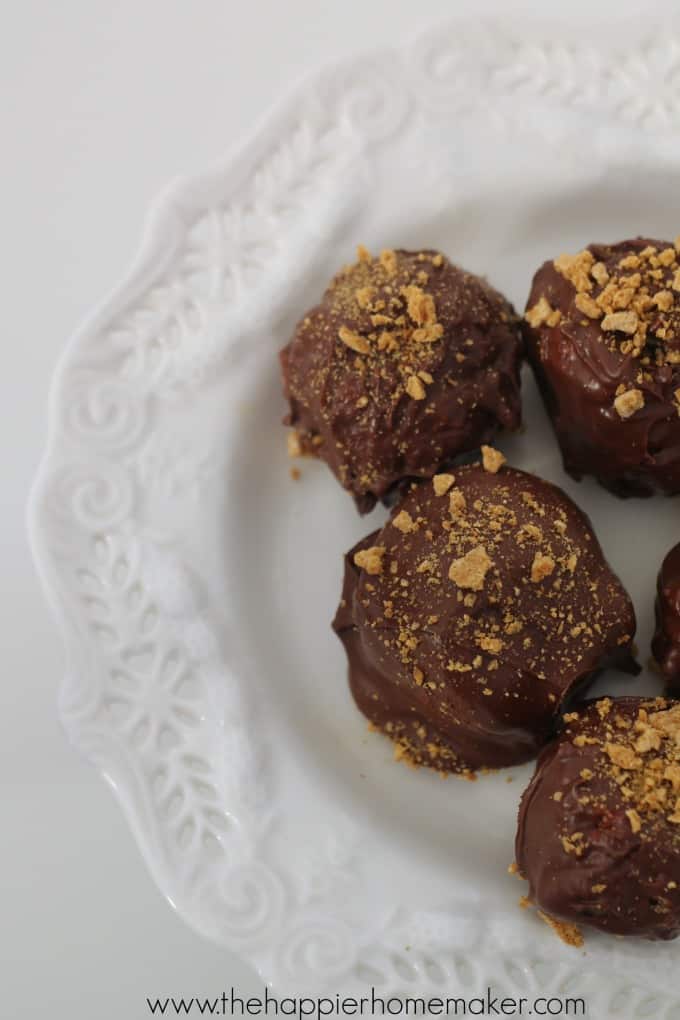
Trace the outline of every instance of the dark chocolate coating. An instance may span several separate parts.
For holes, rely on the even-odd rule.
[[[296,428],[303,450],[324,459],[344,487],[352,494],[359,510],[366,513],[408,479],[430,477],[445,464],[491,440],[500,427],[517,429],[521,420],[520,376],[522,345],[520,324],[510,304],[485,281],[455,266],[435,252],[396,251],[396,272],[387,272],[379,259],[362,259],[341,271],[332,281],[319,304],[305,315],[281,357],[285,393],[291,408],[286,422]],[[413,342],[410,338],[417,323],[411,321],[401,287],[418,286],[433,299],[442,334],[435,342]],[[338,338],[343,327],[365,339],[370,352],[357,353]],[[423,371],[425,399],[414,399],[406,390],[407,381]],[[375,291],[369,307],[360,307],[354,295],[368,286]],[[391,349],[380,346],[388,336],[396,337]]]
[[[350,689],[359,708],[378,728],[393,738],[415,762],[455,772],[512,765],[532,758],[550,736],[565,699],[584,688],[599,670],[612,664],[634,672],[631,647],[636,622],[630,598],[606,562],[587,517],[560,489],[530,474],[505,467],[493,475],[478,465],[467,465],[455,470],[455,484],[447,494],[436,495],[433,481],[413,486],[382,530],[371,534],[346,555],[343,595],[333,625],[348,654]],[[451,565],[482,545],[490,564],[477,591],[450,579]],[[355,555],[372,547],[383,548],[381,574],[371,574],[355,565]],[[532,580],[534,564],[540,556],[550,557],[553,566],[550,575]],[[453,516],[449,506],[452,498],[464,497],[467,507]],[[418,529],[402,531],[405,512]]]
[[[535,274],[526,308],[532,309],[543,296],[563,317],[557,325],[524,326],[527,350],[560,446],[566,471],[576,479],[591,473],[605,487],[619,496],[647,496],[658,490],[671,495],[680,492],[680,420],[675,392],[680,386],[680,364],[656,360],[662,344],[655,330],[670,319],[651,312],[644,356],[650,360],[648,364],[610,344],[617,333],[603,330],[600,322],[586,316],[575,307],[576,287],[548,260]],[[674,247],[667,242],[639,238],[610,245],[594,244],[587,249],[612,272],[621,258],[652,245],[660,252]],[[640,389],[645,404],[629,418],[622,418],[613,406],[619,387]],[[654,285],[669,292],[680,301],[672,286],[676,268],[661,266],[659,280]],[[680,337],[663,341],[673,357],[680,349]],[[592,297],[597,297],[604,288],[593,281]],[[668,334],[678,325],[677,310],[670,314],[675,324]],[[649,377],[639,382],[641,368]],[[618,340],[625,340],[625,334],[618,334]]]
[[[657,582],[657,596],[655,604],[656,628],[652,644],[652,652],[666,680],[669,691],[676,695],[680,694],[680,542],[668,552],[664,559],[659,572]]]
[[[660,742],[660,747],[634,751],[635,741],[640,740],[645,724],[637,722],[641,707],[649,720],[680,703],[658,699],[618,698],[586,703],[557,739],[541,752],[533,778],[522,798],[516,839],[516,861],[522,876],[530,882],[529,899],[551,917],[621,935],[637,935],[648,939],[673,939],[680,932],[680,817],[674,814],[680,770],[677,765],[677,737],[672,733]],[[658,774],[664,800],[656,809],[640,804],[640,785],[644,780],[637,770],[620,768],[614,774],[607,746],[631,745],[638,761],[652,764],[652,777]],[[666,768],[679,769],[672,779],[662,779]],[[652,796],[658,796],[657,780],[652,778],[649,788]],[[602,704],[610,704],[608,715],[602,718]],[[661,764],[658,773],[653,772],[653,758]],[[593,742],[574,745],[574,738]]]

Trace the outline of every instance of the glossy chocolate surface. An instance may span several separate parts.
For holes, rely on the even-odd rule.
[[[668,552],[664,559],[658,575],[657,584],[657,594],[655,606],[656,628],[652,645],[653,654],[667,682],[669,692],[676,695],[680,694],[680,542]]]
[[[678,744],[680,703],[659,699],[621,698],[592,702],[567,719],[563,733],[540,755],[534,776],[521,801],[516,844],[516,860],[521,874],[529,881],[529,899],[551,917],[621,935],[637,935],[652,939],[671,939],[680,932],[680,770]]]
[[[458,456],[490,440],[500,428],[517,429],[521,416],[519,371],[522,349],[519,322],[510,304],[483,279],[459,269],[436,252],[385,252],[373,259],[361,250],[358,262],[342,270],[332,281],[319,304],[303,318],[281,356],[285,393],[291,407],[287,423],[295,428],[302,451],[322,458],[353,497],[360,511],[366,512],[410,478],[428,477]]]
[[[680,301],[677,252],[669,242],[637,239],[610,245],[592,244],[588,249],[601,282],[596,281],[591,270],[583,281],[556,268],[560,260],[546,262],[535,274],[527,304],[529,321],[524,326],[528,353],[560,446],[566,470],[576,479],[591,473],[607,488],[621,496],[648,495],[657,490],[670,494],[680,492]],[[608,306],[620,312],[631,311],[636,301],[640,309],[637,333],[603,328],[603,324],[617,320],[591,317],[599,311],[588,303],[598,301],[607,287]],[[642,404],[627,417],[616,411],[617,396],[633,392]],[[642,258],[642,280],[637,290],[636,265],[621,269],[621,260],[633,256],[633,261],[651,248],[657,253]],[[541,316],[541,301],[560,316]],[[581,308],[577,307],[577,286],[581,282]]]
[[[412,488],[383,529],[370,535],[346,555],[343,597],[333,625],[344,645],[349,661],[349,683],[358,708],[380,729],[396,741],[399,754],[418,763],[453,772],[511,765],[532,758],[551,735],[563,703],[608,664],[634,670],[630,649],[635,627],[634,611],[628,595],[607,564],[587,518],[560,489],[532,475],[503,466],[497,474],[469,464],[454,471]]]

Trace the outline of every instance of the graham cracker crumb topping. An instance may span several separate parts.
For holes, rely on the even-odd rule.
[[[429,474],[435,466],[446,464],[457,440],[446,422],[460,420],[463,431],[474,431],[478,406],[489,396],[485,364],[477,363],[483,350],[500,375],[492,384],[499,408],[492,414],[509,423],[518,418],[514,365],[520,342],[517,319],[510,305],[482,280],[454,266],[442,255],[432,251],[411,252],[386,248],[376,257],[364,246],[358,246],[356,261],[337,272],[316,307],[312,307],[296,328],[285,370],[293,423],[302,423],[305,409],[313,423],[303,435],[305,450],[330,460],[341,484],[355,493],[381,497],[396,478],[390,479],[402,463],[407,474],[413,448],[424,450]],[[500,353],[507,347],[513,354],[507,363]],[[374,446],[370,439],[379,434],[385,441]],[[512,379],[508,390],[501,383],[506,374]]]
[[[499,451],[487,445],[482,445],[481,449],[483,466],[486,471],[491,473],[496,474],[506,462],[505,456]]]
[[[289,458],[295,458],[303,456],[303,451],[298,433],[294,429],[287,434],[287,450]]]
[[[373,300],[377,292],[374,286],[367,285],[355,291],[355,298],[359,308],[363,310],[370,309]]]
[[[637,331],[639,322],[637,314],[633,311],[620,311],[610,313],[604,316],[602,320],[602,328],[606,330],[619,331],[633,336]],[[593,317],[597,318],[598,314]]]
[[[584,250],[575,255],[563,254],[554,260],[555,268],[567,279],[573,284],[577,292],[590,292],[593,286],[590,277],[590,272],[595,262],[594,257],[590,251]]]
[[[448,576],[458,587],[478,591],[484,587],[484,581],[488,570],[492,566],[492,562],[488,556],[484,547],[480,545],[471,550],[464,556],[453,561],[450,566]]]
[[[628,748],[625,745],[610,743],[605,744],[605,750],[610,759],[613,763],[621,768],[630,770],[638,768],[641,764],[641,759],[635,755],[633,751]]]
[[[628,809],[625,813],[629,821],[633,833],[637,833],[640,832],[641,826],[641,820],[638,812],[634,809]]]
[[[577,948],[583,947],[584,942],[584,938],[579,928],[575,925],[557,919],[539,910],[538,915],[545,923],[549,925],[562,941],[571,946]]]
[[[614,398],[614,406],[619,416],[623,419],[628,419],[644,406],[644,396],[641,390],[634,388],[623,392]]]
[[[421,287],[414,285],[407,285],[400,290],[407,303],[407,311],[409,316],[413,322],[420,326],[435,323],[437,319],[434,300],[430,294],[424,292]]]
[[[594,300],[587,293],[577,293],[575,299],[575,304],[578,310],[590,318],[599,319],[602,317],[602,311]],[[618,328],[615,326],[611,326],[607,328]]]
[[[381,265],[387,274],[391,276],[396,273],[398,264],[396,252],[390,249],[385,249],[380,252],[379,260]]]
[[[463,493],[458,489],[452,489],[449,496],[449,508],[452,516],[457,517],[466,511],[467,507],[466,499]]]
[[[390,379],[393,387],[392,397],[395,402],[405,395],[414,401],[427,401],[427,386],[435,382],[431,369],[440,363],[441,356],[435,348],[444,337],[444,326],[438,320],[438,311],[434,295],[428,291],[429,276],[423,267],[442,267],[445,261],[442,255],[422,253],[402,257],[392,249],[385,249],[375,259],[364,246],[359,246],[355,265],[346,268],[337,275],[328,291],[330,309],[336,321],[340,320],[337,330],[337,337],[344,347],[366,359],[366,365],[359,359],[353,369],[368,380],[367,369],[379,380]]]
[[[367,354],[371,349],[369,342],[362,336],[352,331],[347,327],[343,325],[338,329],[338,335],[341,341],[349,348],[360,354]]]
[[[603,640],[613,652],[626,630],[624,598],[617,581],[606,568],[588,530],[584,530],[557,489],[507,466],[494,476],[477,464],[467,464],[410,488],[394,515],[373,541],[379,546],[380,578],[361,576],[354,596],[375,655],[418,700],[413,714],[429,733],[421,740],[407,721],[394,722],[390,732],[381,717],[387,703],[375,707],[381,728],[406,749],[412,762],[442,761],[441,736],[435,737],[434,723],[426,708],[428,698],[437,699],[432,707],[455,716],[461,707],[455,690],[463,683],[476,692],[490,714],[504,714],[516,700],[537,696],[545,700],[548,712],[559,712],[559,686],[554,677],[581,675],[602,654]],[[575,855],[582,843],[567,831]],[[427,743],[438,746],[431,760]],[[521,685],[512,680],[521,673]]]
[[[553,309],[545,297],[543,295],[536,304],[525,312],[524,318],[533,328],[537,328],[544,324],[553,327],[558,325],[562,318],[562,312],[558,309]]]
[[[418,525],[413,520],[407,511],[403,510],[397,514],[392,521],[392,525],[403,533],[407,534],[417,530]]]
[[[423,400],[426,396],[426,390],[420,378],[416,375],[412,375],[407,378],[405,389],[407,394],[414,400]]]
[[[447,473],[443,473],[434,476],[432,480],[435,493],[438,496],[445,495],[451,488],[455,481],[455,476]]]
[[[585,749],[594,767],[581,769],[580,774],[583,784],[579,789],[581,803],[593,803],[611,813],[620,804],[620,810],[627,820],[631,834],[644,841],[657,839],[660,828],[665,830],[664,840],[673,839],[680,851],[680,822],[680,704],[660,698],[641,701],[639,707],[616,712],[616,702],[605,698],[595,706],[600,722],[597,728],[592,721],[593,712],[575,713],[575,720],[570,718],[565,734]],[[588,853],[589,842],[582,832],[566,832],[559,834],[564,852]]]
[[[535,583],[539,582],[550,575],[555,570],[555,562],[552,558],[541,553],[536,553],[531,568],[531,581]]]
[[[376,546],[356,552],[354,556],[354,564],[370,575],[378,575],[382,573],[383,566],[382,561],[385,551],[385,546]]]
[[[581,317],[584,323],[597,320],[603,333],[603,341],[611,351],[618,350],[625,356],[640,359],[640,363],[658,366],[680,363],[680,352],[677,345],[680,338],[680,302],[676,297],[680,284],[680,254],[675,247],[658,248],[654,245],[622,255],[613,250],[604,249],[606,261],[596,261],[592,252],[586,249],[574,255],[562,255],[553,261],[554,268],[574,286],[573,304],[576,318]],[[544,295],[524,316],[532,327],[538,328],[548,322],[551,307]]]

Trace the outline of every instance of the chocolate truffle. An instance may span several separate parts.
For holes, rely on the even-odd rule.
[[[360,511],[365,513],[407,479],[430,477],[456,457],[490,440],[500,426],[516,430],[521,418],[519,371],[522,347],[520,324],[510,304],[484,280],[458,268],[437,252],[384,251],[377,259],[359,247],[357,263],[340,270],[317,305],[305,315],[281,356],[284,385],[291,412],[286,422],[295,428],[294,448],[323,458],[344,487],[352,494]]]
[[[560,489],[528,473],[501,466],[502,456],[485,449],[484,466],[467,465],[411,488],[383,529],[368,536],[346,555],[343,597],[333,625],[348,655],[350,688],[358,706],[372,723],[398,743],[397,755],[445,771],[459,772],[517,764],[534,756],[552,732],[566,697],[584,688],[597,671],[610,664],[633,670],[630,648],[636,622],[630,598],[607,564],[587,518]]]
[[[519,873],[530,882],[529,899],[550,917],[577,924],[583,923],[617,935],[636,935],[652,939],[673,939],[680,931],[680,702],[630,697],[589,702],[577,712],[566,714],[564,731],[540,755],[534,776],[522,798],[515,851]]]
[[[680,490],[680,239],[673,244],[662,241],[635,239],[610,245],[594,244],[575,255],[563,255],[542,265],[534,277],[525,315],[525,331],[528,352],[561,448],[566,470],[577,479],[590,473],[603,485],[620,496],[649,495],[656,489],[672,495]]]
[[[652,651],[662,673],[667,681],[669,691],[675,694],[680,694],[680,542],[668,552],[664,559],[658,575],[657,584],[657,596],[655,605],[656,619],[656,628],[652,644]]]

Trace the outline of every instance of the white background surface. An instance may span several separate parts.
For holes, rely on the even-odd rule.
[[[340,3],[300,0],[236,3],[226,0],[118,0],[114,5],[86,0],[25,0],[11,5],[4,0],[0,55],[1,214],[3,365],[2,373],[3,557],[3,676],[0,688],[0,1017],[135,1020],[146,1017],[145,996],[217,994],[234,984],[245,996],[262,990],[250,968],[192,935],[154,888],[113,798],[96,774],[68,746],[57,721],[55,699],[62,668],[61,644],[34,575],[25,539],[24,515],[27,492],[42,449],[49,378],[62,346],[85,312],[115,283],[132,258],[148,203],[171,176],[201,170],[218,159],[301,73],[333,57],[399,40],[452,10],[493,10],[492,3],[454,3],[450,0],[344,0]],[[630,13],[642,4],[617,4]]]

